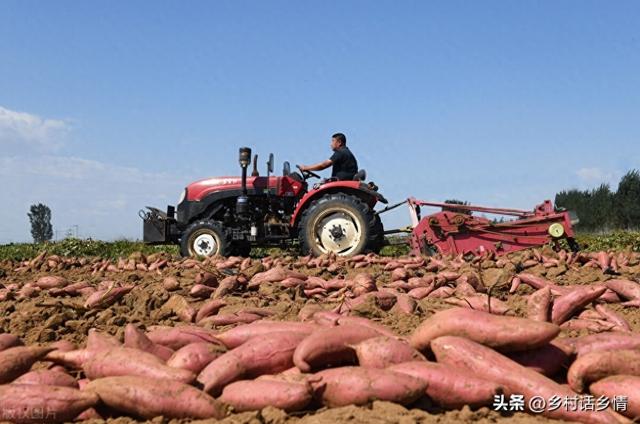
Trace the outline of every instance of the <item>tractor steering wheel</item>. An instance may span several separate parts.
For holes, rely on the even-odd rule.
[[[300,171],[301,172],[304,179],[306,180],[312,177],[314,177],[320,179],[322,178],[317,174],[311,171],[303,171],[300,166],[301,165],[296,165],[296,166]]]

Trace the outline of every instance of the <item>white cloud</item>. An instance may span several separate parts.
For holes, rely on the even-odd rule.
[[[616,170],[613,171],[609,170],[604,170],[598,167],[584,167],[575,172],[580,181],[580,187],[588,189],[604,183],[613,187],[616,186],[622,174],[620,171]]]
[[[120,237],[141,238],[142,222],[136,212],[148,205],[165,209],[167,204],[175,204],[183,187],[192,180],[193,176],[148,172],[135,168],[75,157],[55,156],[21,156],[0,157],[0,196],[6,204],[0,210],[0,243],[30,241],[29,222],[26,214],[31,204],[42,202],[51,207],[53,228],[63,232],[74,225],[78,225],[81,236],[108,240]]]
[[[0,146],[20,147],[24,148],[26,146],[40,150],[49,151],[58,149],[62,146],[64,138],[70,129],[70,125],[66,122],[62,120],[42,118],[42,117],[32,114],[14,111],[0,106]]]

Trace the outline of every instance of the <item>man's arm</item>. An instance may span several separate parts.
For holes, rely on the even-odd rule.
[[[316,164],[308,166],[300,165],[300,169],[303,171],[320,171],[325,169],[333,165],[332,159],[328,159],[324,161]]]

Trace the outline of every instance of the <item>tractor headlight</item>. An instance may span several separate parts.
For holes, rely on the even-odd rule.
[[[186,187],[182,192],[178,201],[178,204],[182,203],[185,200],[187,192],[187,191]]]

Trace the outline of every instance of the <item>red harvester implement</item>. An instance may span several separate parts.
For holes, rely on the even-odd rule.
[[[567,240],[571,248],[577,248],[572,227],[577,221],[577,217],[568,211],[555,209],[549,199],[535,207],[533,211],[431,202],[409,198],[407,202],[409,206],[413,229],[409,241],[414,254],[430,254],[438,252],[442,254],[472,254],[477,255],[493,251],[499,255],[542,245],[563,239]],[[501,222],[495,222],[483,217],[473,216],[473,212],[516,217],[515,219]],[[421,218],[421,206],[440,207],[441,211]]]

